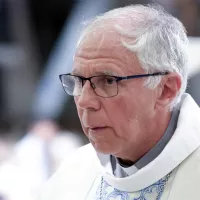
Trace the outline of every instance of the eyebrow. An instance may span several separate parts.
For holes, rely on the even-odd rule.
[[[119,74],[115,72],[113,72],[113,71],[109,69],[106,69],[102,71],[98,71],[94,72],[93,76],[94,75],[105,75],[116,76]],[[77,69],[75,69],[71,72],[73,75],[77,75],[77,76],[81,74]]]
[[[112,72],[114,71],[107,69],[109,70],[105,70],[102,72],[106,75],[114,76],[119,75],[115,72]]]

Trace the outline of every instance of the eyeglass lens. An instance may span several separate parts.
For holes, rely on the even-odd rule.
[[[117,95],[118,91],[118,88],[116,80],[114,77],[106,75],[102,75],[100,76],[92,77],[90,80],[91,85],[97,95],[103,97],[111,97]],[[82,84],[82,80],[80,77],[68,75],[64,75],[61,80],[63,84],[63,86],[66,92],[70,95],[77,96],[81,95],[83,87]],[[83,81],[83,86],[85,83],[85,81]]]

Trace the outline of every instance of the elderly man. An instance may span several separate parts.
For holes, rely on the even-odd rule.
[[[176,19],[158,7],[136,5],[112,10],[96,18],[87,25],[80,38],[74,58],[73,71],[69,74],[59,75],[64,89],[69,95],[73,95],[81,123],[85,134],[90,139],[90,144],[81,148],[68,160],[62,166],[46,185],[41,196],[41,200],[136,200],[182,200],[199,199],[200,173],[200,110],[190,95],[184,93],[187,83],[187,46],[188,42],[183,25]]]

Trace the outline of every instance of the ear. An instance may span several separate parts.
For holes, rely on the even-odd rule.
[[[180,90],[181,86],[181,76],[176,73],[171,73],[163,77],[161,82],[158,87],[158,94],[156,104],[155,106],[158,107],[162,108],[168,106],[173,100],[176,96]]]

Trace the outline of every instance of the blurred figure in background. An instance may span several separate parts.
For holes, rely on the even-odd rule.
[[[21,140],[15,144],[14,148],[8,157],[2,161],[0,167],[0,193],[3,193],[8,196],[8,200],[23,200],[21,199],[27,200],[36,198],[41,188],[44,183],[52,174],[58,167],[64,158],[68,157],[72,152],[82,145],[81,139],[78,139],[74,133],[66,132],[63,133],[59,132],[57,125],[49,121],[42,121],[42,122],[35,124],[25,136]]]
[[[200,106],[200,70],[198,72],[191,77],[190,78],[188,82],[187,92],[193,96],[193,97],[199,106]],[[199,67],[200,68],[200,64]]]
[[[190,43],[189,48],[189,66],[190,64],[189,73],[189,78],[187,88],[187,92],[192,96],[199,106],[200,106],[200,87],[199,89],[200,83],[200,58],[199,54],[200,50],[200,37],[189,37]]]

